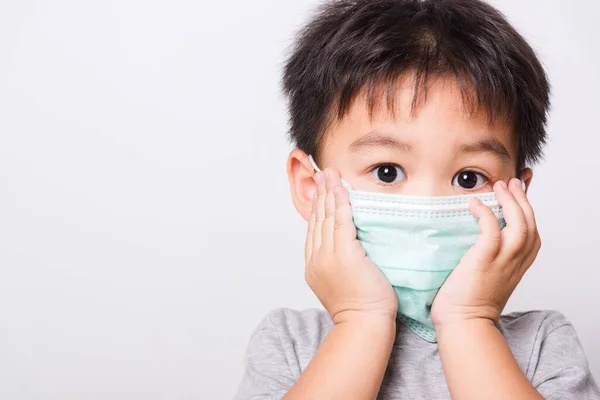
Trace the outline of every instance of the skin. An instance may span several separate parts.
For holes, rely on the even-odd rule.
[[[494,191],[503,209],[507,226],[501,231],[491,210],[476,199],[470,205],[471,212],[478,218],[482,233],[475,246],[469,250],[440,290],[432,307],[432,318],[437,330],[439,351],[452,399],[542,399],[520,370],[506,342],[495,326],[508,299],[535,258],[541,245],[532,209],[521,186],[521,180],[529,187],[533,171],[516,169],[516,142],[509,126],[501,121],[490,124],[486,115],[469,113],[464,107],[461,95],[453,79],[439,79],[428,88],[426,101],[421,101],[413,114],[410,107],[413,95],[410,83],[398,83],[394,114],[385,107],[378,107],[370,118],[364,97],[359,96],[343,118],[332,123],[324,136],[317,161],[323,171],[315,174],[306,154],[296,149],[290,154],[287,167],[294,206],[308,223],[305,251],[306,263],[306,281],[333,319],[334,326],[299,379],[284,399],[376,399],[392,349],[395,336],[397,300],[393,289],[366,255],[356,236],[348,192],[341,185],[341,176],[356,190],[426,196],[443,196]],[[477,172],[477,186],[471,190],[461,187],[456,175],[467,170]],[[390,183],[378,179],[381,163],[397,172],[398,178]]]

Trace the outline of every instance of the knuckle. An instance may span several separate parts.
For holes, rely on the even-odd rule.
[[[539,232],[536,224],[534,222],[530,228],[531,232],[531,233],[534,237],[539,238]]]
[[[514,230],[516,233],[516,235],[522,238],[526,238],[530,236],[530,232],[525,222],[521,221],[516,224]]]
[[[499,243],[500,242],[502,238],[502,234],[500,230],[498,228],[497,230],[495,229],[488,234],[489,241],[495,244]]]
[[[522,236],[518,236],[513,238],[513,239],[508,247],[511,252],[511,253],[515,253],[519,251],[525,245],[526,241],[526,239]]]
[[[538,232],[536,227],[534,226],[530,226],[529,229],[528,235],[531,241],[536,242],[539,240],[539,232]]]
[[[352,252],[348,249],[344,249],[340,251],[338,251],[338,256],[339,262],[343,265],[348,265],[354,262],[352,261],[357,259],[356,254],[352,254]]]
[[[499,245],[501,241],[502,237],[500,233],[495,233],[490,236],[490,238],[491,242],[495,245]]]
[[[529,237],[529,233],[526,226],[521,226],[516,229],[515,230],[515,234],[516,240],[518,240],[520,242],[526,242]]]
[[[490,236],[491,240],[496,241],[500,241],[502,237],[502,231],[499,229],[495,229],[491,232]]]
[[[527,227],[525,225],[518,230],[518,236],[522,238],[524,240],[526,240],[531,236],[529,231]]]
[[[476,268],[480,271],[486,271],[490,270],[493,266],[492,259],[489,254],[481,254],[476,257],[478,267]]]

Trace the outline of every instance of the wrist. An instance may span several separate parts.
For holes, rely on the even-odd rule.
[[[335,314],[334,320],[335,328],[351,332],[352,336],[368,338],[368,340],[372,340],[388,342],[391,344],[394,342],[396,334],[396,318],[381,314],[375,314],[351,311]]]
[[[470,318],[466,319],[460,319],[442,324],[436,325],[436,332],[440,345],[448,340],[458,336],[462,337],[475,335],[486,334],[492,330],[497,330],[496,324],[493,320],[486,318]]]
[[[348,310],[346,311],[342,311],[332,315],[332,319],[335,325],[349,323],[358,326],[358,325],[383,326],[393,326],[395,329],[396,323],[396,313],[391,313],[364,311]]]
[[[472,322],[476,325],[485,322],[493,325],[499,320],[502,309],[494,305],[471,307],[461,306],[444,307],[441,305],[437,305],[434,301],[434,306],[432,309],[432,319],[436,330],[442,329],[447,326],[466,326]]]

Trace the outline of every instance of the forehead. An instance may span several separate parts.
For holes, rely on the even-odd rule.
[[[460,88],[455,78],[439,78],[431,81],[425,91],[421,87],[416,93],[414,79],[408,78],[398,80],[392,92],[382,91],[375,102],[371,101],[372,94],[364,91],[357,96],[343,116],[334,120],[324,135],[321,148],[326,153],[330,151],[339,151],[355,142],[363,136],[378,132],[399,136],[403,141],[410,141],[416,149],[444,145],[462,145],[487,139],[493,139],[503,144],[509,152],[511,159],[516,160],[516,142],[511,124],[503,118],[489,118],[494,114],[475,106],[469,93]]]

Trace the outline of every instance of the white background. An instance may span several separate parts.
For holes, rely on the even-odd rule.
[[[319,305],[303,281],[303,222],[291,206],[285,173],[287,117],[278,82],[287,46],[317,1],[256,0],[252,1],[47,1],[3,0],[0,4],[0,399],[231,399],[242,376],[243,352],[252,331],[269,310],[279,307],[307,308]],[[596,377],[600,378],[599,210],[600,133],[598,127],[600,82],[599,27],[600,3],[596,1],[496,0],[497,4],[540,52],[553,83],[554,102],[546,161],[538,166],[530,197],[537,211],[545,247],[509,304],[509,310],[559,309],[575,324]]]

